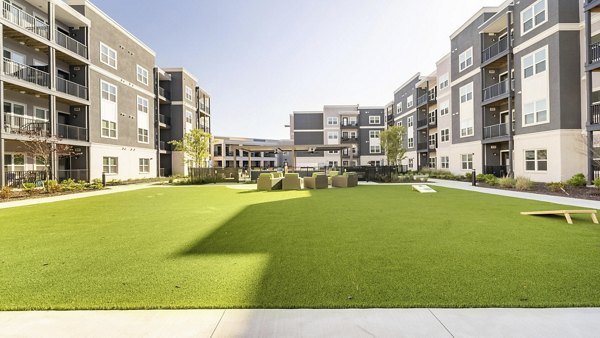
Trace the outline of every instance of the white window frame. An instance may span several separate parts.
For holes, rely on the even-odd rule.
[[[193,101],[193,89],[190,87],[189,86],[185,86],[185,98],[190,101]]]
[[[444,129],[443,128],[440,132],[440,142],[445,143],[449,142],[450,140],[450,129],[448,128]]]
[[[459,88],[460,102],[462,104],[469,102],[473,100],[474,86],[473,82],[470,83],[465,85]]]
[[[449,169],[449,156],[441,156],[440,159],[440,163],[441,169]]]
[[[115,69],[119,68],[118,67],[118,55],[117,51],[106,44],[102,42],[100,42],[100,61],[105,64]],[[114,54],[114,58],[110,56],[111,52],[115,53]],[[107,49],[107,53],[103,53],[103,49]],[[111,64],[111,60],[113,60],[114,64],[115,65]],[[106,61],[102,58],[106,57]]]
[[[440,104],[440,116],[445,116],[449,114],[449,103],[447,102],[445,102]]]
[[[439,82],[439,90],[442,90],[448,87],[449,87],[449,75],[448,73],[444,73],[446,74],[441,75],[438,80]]]
[[[469,48],[459,55],[459,71],[461,72],[465,70],[473,65],[473,47]]]
[[[338,117],[327,117],[327,125],[330,126],[337,126],[339,124],[339,120]]]
[[[13,172],[20,171],[26,171],[27,167],[27,158],[25,154],[23,153],[6,153],[2,155],[5,156],[9,156],[11,160],[10,163],[4,162],[4,167],[5,171],[15,171]],[[23,164],[21,165],[15,165],[15,156],[18,156],[23,158]],[[16,169],[15,166],[22,167],[22,169]]]
[[[369,138],[372,139],[379,139],[380,137],[380,130],[370,130],[369,133]]]
[[[407,141],[407,148],[414,148],[414,137],[409,137]]]
[[[536,28],[542,25],[548,21],[548,0],[539,0],[534,3],[525,9],[520,13],[521,23],[521,36],[528,34]],[[525,20],[525,16],[527,12],[531,12],[531,16],[532,24],[531,28],[525,31],[525,23],[530,20]],[[535,11],[535,7],[542,2],[544,2],[544,9],[536,14]],[[538,23],[536,23],[535,17],[543,12],[544,14],[544,20]]]
[[[379,116],[369,116],[369,124],[372,125],[377,125],[381,124],[381,117]]]
[[[523,56],[521,60],[522,67],[521,69],[522,79],[528,79],[534,77],[547,71],[548,69],[548,48],[549,47],[545,46],[527,55]],[[526,72],[528,68],[532,68],[532,73],[527,77]],[[542,64],[544,65],[543,70],[539,70],[538,66]],[[542,57],[540,56],[543,55],[543,59],[537,59]]]
[[[118,157],[108,156],[104,156],[103,159],[103,173],[110,175],[114,175],[118,174]],[[108,164],[105,163],[105,160],[108,160]],[[114,163],[111,163],[111,160],[114,160]],[[108,171],[105,169],[108,168]],[[112,168],[113,169],[115,170],[113,172]]]
[[[407,109],[409,109],[413,107],[414,105],[414,95],[411,95],[407,97]]]
[[[409,116],[407,119],[407,127],[413,127],[414,123],[413,116]]]
[[[335,141],[339,140],[339,133],[337,132],[328,132],[328,140],[335,140]]]
[[[396,113],[402,113],[403,108],[403,104],[404,103],[400,102],[396,105]]]
[[[461,154],[461,169],[466,171],[469,170],[473,170],[473,154]]]
[[[142,174],[149,174],[150,172],[150,159],[148,158],[141,158],[138,160],[139,168],[139,173]]]
[[[100,84],[101,94],[101,100],[107,100],[114,103],[118,108],[118,87],[108,82],[101,80],[101,86]],[[105,120],[101,119],[101,138],[118,139],[118,110],[117,113],[116,121]],[[107,93],[107,98],[104,98],[104,93]],[[114,131],[114,136],[111,136],[111,131]],[[107,88],[107,92],[104,89],[105,84]],[[114,93],[112,93],[111,88],[114,88]]]
[[[370,145],[370,154],[377,154],[381,153],[381,146],[379,145]]]
[[[529,150],[524,150],[524,168],[526,172],[547,172],[548,170],[548,153],[547,149],[527,149]],[[527,157],[527,153],[528,153],[533,151],[534,155],[534,159],[532,160],[528,160]],[[533,170],[527,169],[527,164],[531,162],[535,163],[534,164],[534,168]],[[545,162],[546,165],[546,169],[540,169],[540,162]],[[545,152],[545,158],[540,158],[540,152]]]
[[[549,101],[548,98],[545,98],[540,100],[536,100],[532,102],[525,103],[523,106],[522,121],[522,127],[529,127],[549,123],[550,121]],[[540,110],[540,106],[543,101],[545,106],[546,120],[541,120],[543,121],[538,120],[538,114],[545,110],[543,109]],[[530,123],[525,122],[528,115],[533,115],[534,122]],[[528,113],[526,107],[531,105],[533,110]]]
[[[149,100],[143,97],[139,96],[137,96],[137,112],[138,116],[141,114],[146,114],[149,121]],[[150,144],[149,143],[149,129],[145,129],[138,126],[137,131],[138,139],[138,143]]]
[[[136,70],[137,77],[137,81],[143,84],[148,85],[149,81],[149,71],[145,68],[139,65],[137,65]]]
[[[193,124],[193,115],[194,113],[190,111],[186,111],[186,124]]]

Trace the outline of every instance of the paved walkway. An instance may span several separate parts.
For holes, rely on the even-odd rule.
[[[420,337],[598,337],[600,330],[600,308],[574,309],[363,309],[331,310],[167,310],[133,311],[82,311],[60,312],[0,312],[0,337],[180,337]]]

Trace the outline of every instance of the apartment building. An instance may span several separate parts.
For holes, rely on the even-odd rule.
[[[59,179],[89,180],[99,178],[104,174],[110,179],[150,178],[168,172],[185,173],[182,155],[161,148],[162,142],[180,138],[189,127],[187,111],[193,112],[191,127],[210,131],[210,96],[198,86],[197,79],[183,69],[170,69],[160,72],[155,71],[156,53],[88,0],[4,0],[1,16],[3,61],[0,77],[0,94],[4,111],[0,118],[0,169],[1,185],[19,186],[26,181],[39,181],[46,178],[43,162],[31,154],[32,134],[72,147],[70,154],[53,155],[51,177]],[[167,116],[180,124],[172,126],[164,120]],[[160,83],[175,96],[166,98],[163,88]],[[162,156],[169,165],[161,166]],[[169,107],[160,115],[160,107]]]
[[[600,178],[600,0],[581,0],[582,15],[585,28],[581,35],[581,49],[583,69],[582,86],[584,89],[582,97],[582,110],[584,113],[581,125],[585,125],[586,149],[586,164],[588,175],[590,181],[596,178]]]
[[[299,152],[296,157],[296,167],[310,167],[315,168],[366,165],[380,165],[384,163],[385,157],[380,144],[380,132],[385,130],[387,118],[385,113],[386,107],[363,107],[356,105],[325,105],[322,111],[297,111],[290,115],[290,126],[291,138],[296,146],[311,146],[326,145],[331,146],[340,145],[340,150],[329,150],[325,152]]]
[[[167,68],[163,69],[155,67],[156,87],[157,123],[156,127],[157,133],[158,167],[160,176],[183,175],[188,175],[189,164],[181,151],[176,151],[168,142],[183,139],[184,135],[194,129],[200,129],[210,134],[210,96],[198,86],[198,81],[196,77],[184,68]]]
[[[289,152],[278,150],[279,147],[289,147],[293,142],[289,140],[259,139],[255,138],[231,137],[215,136],[213,141],[212,166],[215,168],[242,168],[265,169],[282,168],[286,163],[291,166],[293,161]],[[244,147],[263,147],[272,148],[274,151],[262,151],[249,153],[240,149]]]

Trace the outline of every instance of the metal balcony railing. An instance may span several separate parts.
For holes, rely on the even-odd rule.
[[[56,37],[56,43],[61,46],[85,58],[89,57],[88,56],[88,50],[87,46],[58,30],[55,31]]]
[[[600,62],[600,42],[595,42],[597,43],[590,44],[589,48],[590,58],[590,63],[593,63]]]
[[[591,125],[600,124],[600,103],[596,103],[591,106],[591,118],[590,123]]]
[[[86,128],[69,125],[63,124],[58,124],[57,133],[57,137],[65,139],[83,141],[88,141],[88,129]]]
[[[43,183],[46,179],[47,175],[45,171],[6,171],[5,174],[5,185],[14,188],[22,188],[24,183],[34,183],[42,188]]]
[[[358,125],[358,123],[356,122],[342,122],[341,125],[342,128],[356,128]]]
[[[88,89],[87,87],[59,77],[56,77],[56,89],[60,92],[68,94],[86,100],[88,99]]]
[[[41,86],[48,88],[49,86],[50,75],[47,73],[38,69],[25,65],[18,63],[7,58],[4,58],[3,67],[3,71],[5,75],[35,84]]]
[[[482,51],[482,63],[484,63],[490,60],[504,52],[508,50],[508,37],[504,37],[489,47]]]
[[[4,113],[4,132],[14,134],[32,135],[41,136],[50,136],[50,126],[48,121],[41,120],[35,119],[29,116],[20,115],[11,113]]]
[[[495,98],[504,95],[508,93],[508,80],[505,80],[501,82],[488,87],[483,90],[483,100],[484,102]]]
[[[171,123],[171,118],[166,116],[162,114],[159,114],[159,123],[167,125],[170,125]]]
[[[417,98],[417,107],[421,106],[422,105],[427,103],[428,101],[428,94],[425,94]]]
[[[426,119],[418,120],[417,123],[417,128],[422,128],[427,126],[429,122],[429,120],[427,117]]]
[[[493,138],[507,136],[509,135],[509,123],[501,123],[503,124],[498,124],[485,127],[484,128],[484,139],[488,139]]]
[[[3,1],[3,5],[2,18],[20,27],[32,32],[37,35],[49,40],[49,25],[44,22],[25,12],[21,9],[6,1]]]

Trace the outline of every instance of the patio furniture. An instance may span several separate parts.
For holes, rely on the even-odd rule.
[[[339,176],[339,171],[330,171],[328,175],[328,184],[331,185],[332,185],[332,178],[338,176]]]
[[[257,190],[262,191],[282,190],[282,181],[283,179],[279,177],[274,177],[274,174],[268,173],[262,173],[257,180]]]
[[[283,190],[300,190],[302,189],[301,184],[302,186],[302,179],[300,178],[298,173],[289,173],[284,176],[282,183],[282,186]]]
[[[327,189],[329,185],[328,181],[328,177],[323,173],[313,173],[312,177],[305,177],[304,180],[304,187],[307,189]]]
[[[332,177],[332,185],[333,187],[344,188],[356,187],[358,184],[358,177],[356,173],[349,172],[345,173],[345,174]]]
[[[531,215],[535,216],[550,215],[564,215],[568,224],[574,224],[570,215],[573,214],[587,214],[591,215],[592,220],[594,224],[599,224],[597,217],[597,210],[555,210],[553,211],[548,211],[526,212],[521,212],[521,215]]]

